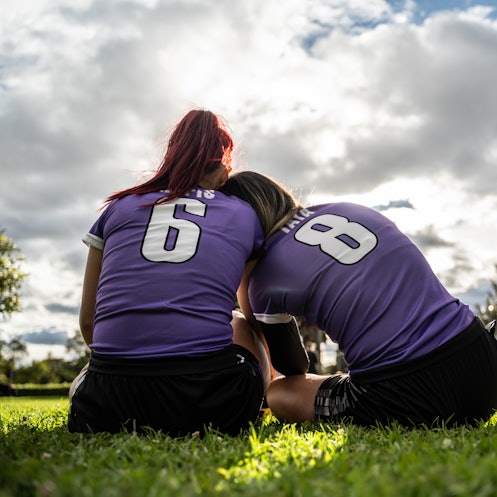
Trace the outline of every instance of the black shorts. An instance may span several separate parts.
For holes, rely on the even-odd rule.
[[[475,319],[471,325],[451,340],[425,356],[405,363],[382,368],[369,372],[352,375],[341,374],[333,375],[322,384],[316,395],[314,409],[316,419],[333,421],[344,419],[363,426],[386,424],[394,420],[403,425],[418,426],[422,425],[431,426],[442,424],[449,426],[462,423],[475,424],[482,420],[486,420],[497,410],[497,341],[484,328],[479,320]]]
[[[88,370],[77,387],[71,401],[68,426],[70,432],[109,432],[132,431],[143,432],[150,428],[175,436],[181,436],[198,431],[202,433],[207,426],[234,436],[258,418],[264,394],[263,381],[258,362],[251,352],[239,345],[232,345],[220,351],[199,357],[178,357],[144,360],[122,359],[92,354]]]

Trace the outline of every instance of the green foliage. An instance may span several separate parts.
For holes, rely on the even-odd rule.
[[[346,425],[323,425],[316,423],[306,423],[300,426],[280,424],[269,415],[251,429],[237,437],[224,436],[212,431],[203,439],[194,436],[175,439],[153,431],[144,436],[133,434],[101,434],[89,435],[69,434],[66,428],[68,401],[37,402],[9,398],[6,403],[0,400],[0,487],[0,497],[48,496],[53,497],[93,496],[106,497],[164,496],[279,497],[376,497],[454,497],[458,496],[493,497],[497,489],[497,473],[495,469],[495,455],[497,451],[497,419],[474,428],[408,429],[397,427],[367,429]]]
[[[58,383],[54,383],[38,384],[32,383],[16,384],[15,388],[17,396],[54,396],[67,397],[70,386],[70,382],[61,383],[57,382]]]
[[[87,361],[87,359],[83,361],[78,359],[71,361],[65,361],[61,359],[56,359],[48,358],[40,361],[34,361],[29,365],[20,367],[16,370],[15,379],[16,385],[23,383],[36,383],[40,384],[59,383],[69,382],[73,380]]]
[[[12,313],[20,309],[19,292],[23,279],[27,275],[21,271],[20,262],[24,259],[20,256],[20,252],[13,240],[0,231],[0,316],[6,317]]]
[[[40,384],[58,383],[58,376],[50,361],[33,361],[30,365],[19,368],[16,372],[15,381],[16,379],[16,385],[28,383],[35,381]]]
[[[242,484],[249,484],[254,481],[265,481],[280,478],[287,473],[290,466],[297,473],[321,467],[326,467],[331,463],[345,441],[345,431],[339,428],[330,433],[321,429],[313,431],[299,431],[295,425],[283,425],[280,431],[275,432],[271,438],[264,438],[254,427],[249,435],[250,451],[235,465],[229,468],[219,468],[218,472],[224,477],[217,485],[215,489],[228,491],[233,483]]]
[[[80,331],[75,331],[73,336],[68,338],[65,347],[67,352],[72,353],[77,357],[76,362],[81,365],[78,370],[85,364],[88,362],[90,355],[90,349],[84,340],[82,335]]]
[[[0,383],[12,383],[14,380],[17,361],[27,355],[27,346],[24,341],[19,338],[13,338],[7,342],[1,342],[2,350],[0,350]]]
[[[485,304],[477,306],[476,313],[485,324],[487,324],[494,320],[497,320],[497,281],[492,280],[490,281],[491,289],[487,295]],[[497,263],[495,266],[497,272]]]
[[[74,356],[74,359],[66,360],[49,357],[41,361],[35,360],[31,364],[18,367],[15,371],[15,376],[14,381],[16,385],[27,383],[33,383],[42,384],[71,382],[89,360],[90,350],[82,338],[80,333],[76,332],[73,337],[68,338],[66,345],[67,352]],[[5,363],[4,367],[6,370],[8,366],[13,367],[13,362],[12,360]],[[0,374],[2,370],[2,364],[0,360]],[[9,344],[5,344],[9,348]]]

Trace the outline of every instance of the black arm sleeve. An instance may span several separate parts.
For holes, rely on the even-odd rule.
[[[289,323],[269,324],[258,322],[261,326],[268,345],[272,363],[275,369],[283,375],[288,376],[307,373],[309,366],[309,358],[302,341],[298,326],[294,318]]]

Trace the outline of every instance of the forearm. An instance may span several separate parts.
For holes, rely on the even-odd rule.
[[[93,332],[96,303],[96,297],[102,261],[102,251],[90,246],[83,284],[83,288],[79,320],[80,328],[83,338],[89,346],[93,340]]]
[[[88,324],[85,324],[80,321],[80,330],[83,338],[85,342],[89,347],[92,342],[93,340],[93,326]]]

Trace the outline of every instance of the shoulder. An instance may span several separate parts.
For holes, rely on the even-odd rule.
[[[220,191],[215,191],[214,193],[219,202],[223,202],[234,205],[245,206],[249,207],[250,209],[250,205],[245,201],[234,195],[232,195],[226,194]]]
[[[220,204],[225,206],[229,208],[233,212],[239,213],[244,213],[244,215],[250,216],[257,217],[255,211],[250,204],[236,196],[232,195],[227,195],[219,191],[215,191],[216,198]]]

